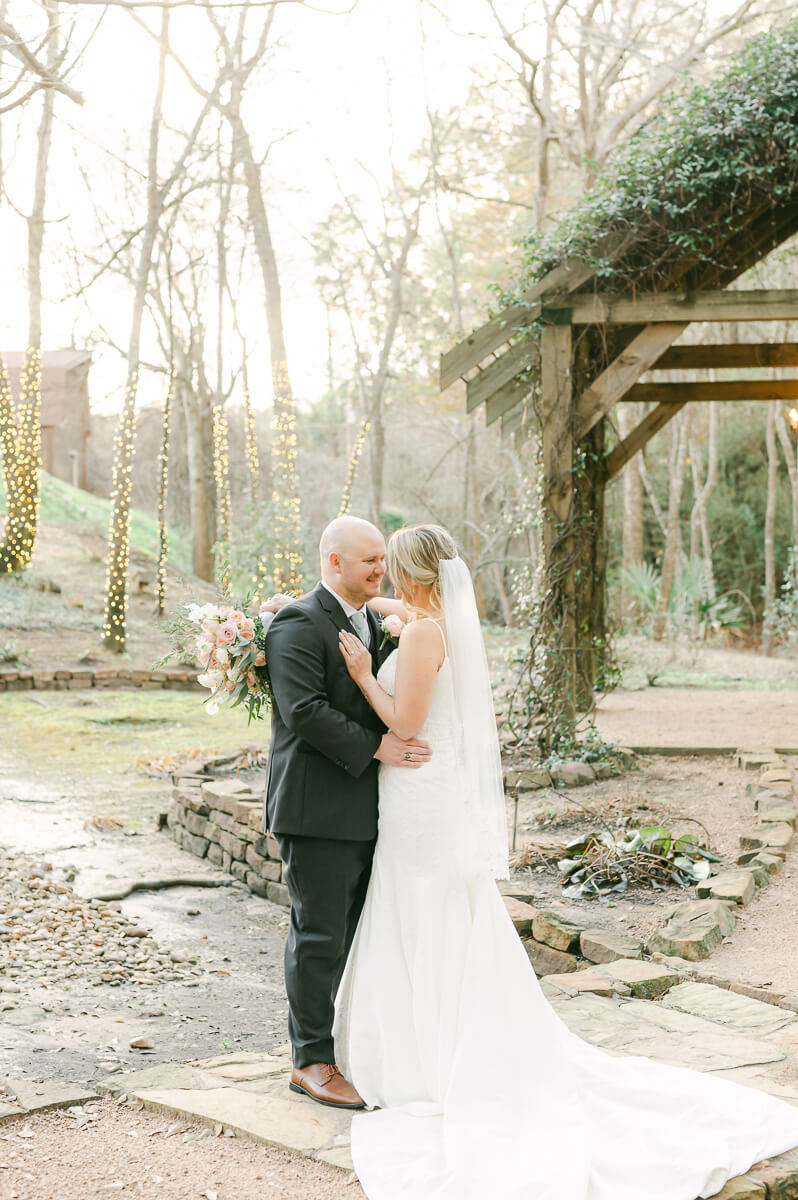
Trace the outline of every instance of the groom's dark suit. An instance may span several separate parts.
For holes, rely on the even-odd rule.
[[[332,1032],[334,998],[365,897],[377,831],[377,752],[385,728],[348,674],[339,646],[339,630],[353,630],[338,599],[320,583],[314,591],[280,610],[267,633],[266,654],[273,696],[272,735],[263,826],[278,836],[291,903],[291,921],[285,957],[286,986],[289,1003],[289,1029],[296,1066],[335,1061]],[[367,609],[374,671],[390,650],[380,651],[381,635],[377,618]]]

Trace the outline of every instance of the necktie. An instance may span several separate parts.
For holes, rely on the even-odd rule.
[[[353,612],[349,619],[357,635],[367,648],[370,643],[370,636],[368,622],[366,614],[364,610]]]

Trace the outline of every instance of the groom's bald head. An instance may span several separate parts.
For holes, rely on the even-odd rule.
[[[385,542],[382,534],[371,522],[355,516],[343,516],[335,519],[323,531],[319,544],[322,578],[341,595],[356,607],[360,607],[366,600],[379,594],[381,580],[385,573]]]

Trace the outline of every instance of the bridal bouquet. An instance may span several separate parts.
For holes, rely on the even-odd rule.
[[[271,695],[266,668],[265,637],[273,613],[262,609],[255,615],[247,615],[245,602],[238,607],[231,604],[189,604],[178,610],[168,627],[172,640],[172,649],[160,665],[173,656],[191,656],[202,669],[197,681],[211,692],[204,702],[208,713],[214,715],[222,706],[235,707],[243,704],[248,714],[248,722],[261,718],[271,706]]]

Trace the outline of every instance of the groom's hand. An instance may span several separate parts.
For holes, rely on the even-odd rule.
[[[432,756],[432,752],[428,743],[414,738],[403,740],[391,731],[384,735],[374,758],[387,765],[412,768],[418,768],[429,762]]]

